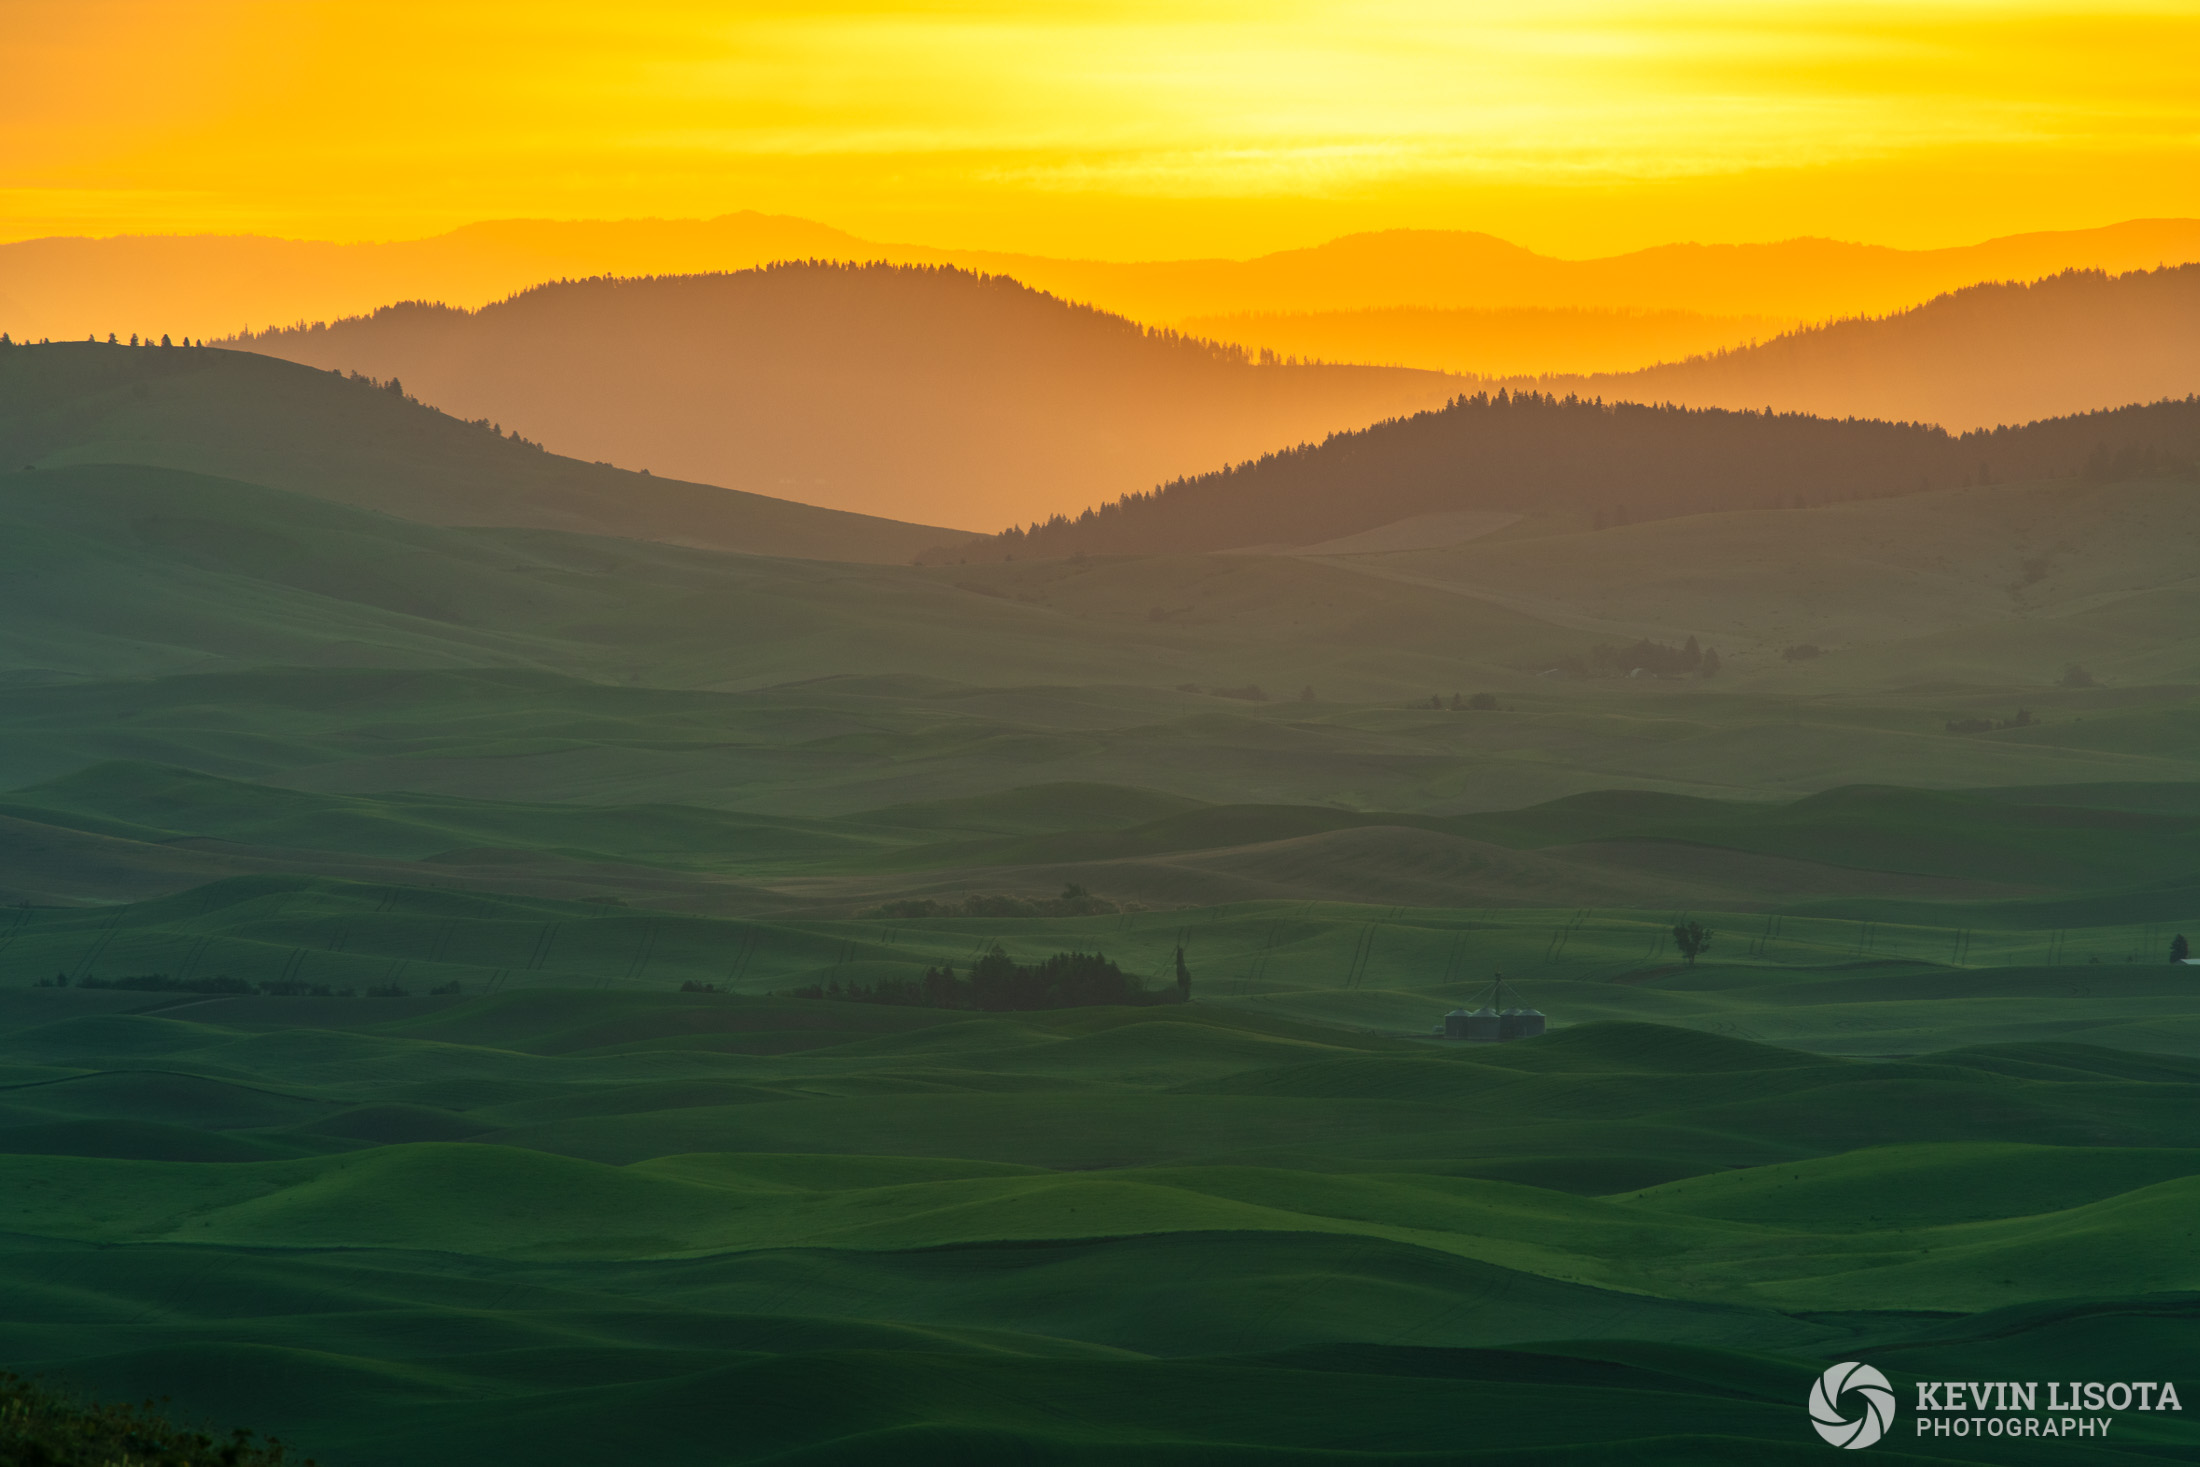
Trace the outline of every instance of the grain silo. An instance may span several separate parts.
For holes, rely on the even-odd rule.
[[[1500,973],[1495,979],[1487,1001],[1479,1008],[1471,1011],[1464,1008],[1455,1009],[1444,1015],[1443,1032],[1445,1039],[1482,1043],[1502,1042],[1541,1035],[1546,1031],[1547,1017],[1541,1011],[1516,1004],[1511,1007],[1502,1007],[1506,983]]]
[[[1477,1010],[1456,1009],[1445,1014],[1444,1035],[1446,1039],[1478,1042],[1495,1042],[1501,1038],[1502,1017],[1496,1009],[1487,1005]]]
[[[1500,1015],[1498,1038],[1504,1040],[1531,1037],[1545,1033],[1547,1019],[1542,1012],[1532,1008],[1516,1007],[1503,1010]]]

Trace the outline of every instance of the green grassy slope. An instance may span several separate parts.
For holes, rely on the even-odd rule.
[[[2136,478],[2127,483],[2074,480],[1994,484],[1807,510],[1736,512],[1581,534],[1491,540],[1435,549],[1332,558],[1372,574],[1437,585],[1624,639],[1647,635],[1671,643],[1693,634],[1720,648],[1729,672],[1745,671],[1759,688],[1839,689],[1940,683],[1945,694],[1996,683],[2050,686],[2072,661],[2125,690],[2163,681],[2190,683],[2196,662],[2188,603],[2193,591],[2189,560],[2180,550],[2200,516],[2189,480]],[[1807,642],[1828,655],[1799,663],[1781,658],[1784,648]],[[2112,694],[2100,714],[2115,714],[2123,701]]]
[[[335,793],[420,793],[519,804],[695,804],[804,819],[870,812],[895,803],[990,797],[1071,777],[1134,791],[1125,810],[1164,815],[1155,798],[1221,803],[1341,806],[1350,819],[1308,816],[1345,829],[1369,810],[1424,816],[1508,809],[1618,785],[1727,800],[1780,799],[1859,782],[1934,786],[2064,784],[2081,775],[2124,786],[2155,785],[2173,803],[2194,766],[2176,731],[2193,716],[2188,692],[2168,686],[2131,697],[2161,729],[2161,747],[2143,754],[2083,748],[2099,714],[2081,694],[2027,694],[2041,726],[1973,737],[1943,732],[1935,715],[1998,710],[1986,697],[1893,699],[1880,695],[1756,699],[1673,688],[1648,692],[1538,687],[1494,717],[1368,701],[1250,705],[1131,683],[1018,691],[864,677],[736,689],[613,687],[543,671],[454,668],[395,672],[333,668],[301,672],[257,670],[92,684],[17,685],[0,709],[0,783],[15,788],[68,775],[100,760],[145,761]],[[933,824],[938,841],[1003,833],[977,818],[964,826]],[[1102,853],[1104,845],[1045,839],[1032,855]],[[1523,845],[1494,823],[1454,833],[1504,845]],[[583,664],[615,655],[569,644],[544,651]],[[133,661],[171,654],[135,642],[117,655]],[[1078,830],[1087,819],[1066,806],[1053,828]],[[819,641],[854,645],[854,628]],[[1208,901],[1260,894],[1211,891]],[[1035,665],[1046,647],[1024,643]]]
[[[913,976],[932,963],[964,963],[995,940],[1030,958],[1069,947],[1105,949],[1142,973],[1167,976],[1179,943],[1189,951],[1202,993],[1315,1020],[1417,1033],[1497,970],[1529,983],[1572,1017],[1649,1018],[1824,1048],[1889,1053],[2062,1034],[2183,1051],[2200,1040],[2185,1007],[2189,970],[2164,966],[2173,934],[2200,930],[2189,867],[2192,817],[1878,789],[1837,792],[1784,807],[1577,798],[1496,817],[1369,817],[1342,833],[1368,842],[1315,861],[1303,837],[1113,861],[936,866],[939,828],[863,820],[802,822],[659,806],[555,809],[433,797],[359,798],[301,794],[138,765],[112,765],[19,793],[5,811],[24,861],[3,874],[37,901],[0,920],[0,965],[19,980],[156,973],[352,988],[648,987],[691,980],[746,991]],[[1116,898],[1143,872],[1164,902],[1084,917],[854,914],[863,901],[908,890],[1056,892],[1067,877]],[[1341,889],[1406,879],[1387,859],[1442,824],[1479,828],[1484,867],[1415,875],[1446,906],[1339,902]],[[1327,895],[1186,907],[1184,873],[1202,871]],[[1223,833],[1331,812],[1211,807],[1161,822],[1190,843],[1208,813]],[[1686,911],[1719,934],[1705,966],[1680,965],[1669,928]],[[1496,861],[1534,860],[1542,889],[1493,885]],[[1069,845],[1150,836],[1151,826],[1037,837]],[[1636,900],[1598,901],[1614,868],[1630,874]],[[1073,825],[1091,818],[1080,791],[1060,816]]]
[[[311,793],[210,776],[164,766],[112,762],[12,794],[8,809],[80,829],[158,841],[189,837],[417,860],[478,846],[707,867],[761,861],[812,862],[859,857],[903,833],[858,821],[808,821],[669,805],[615,808],[514,804],[425,795],[357,797]]]
[[[1964,930],[2117,926],[2182,918],[2197,816],[2113,807],[2178,802],[2180,785],[1960,793],[1852,786],[1782,805],[1612,791],[1491,814],[1446,816],[1301,805],[1208,804],[1151,790],[1085,784],[1043,786],[810,819],[664,804],[526,804],[435,794],[350,795],[293,789],[139,762],[108,761],[0,798],[10,842],[0,852],[0,886],[41,902],[146,898],[245,875],[315,876],[368,885],[437,885],[563,902],[593,897],[694,915],[841,918],[866,910],[948,913],[971,890],[1049,899],[1071,884],[1159,913],[1216,901],[1348,901],[1416,907],[1687,909],[1859,918],[1921,929],[1914,941],[1875,949],[1960,962]],[[712,708],[690,702],[665,711],[691,717]],[[397,779],[428,761],[389,764]],[[536,962],[512,952],[497,967]]]
[[[1781,806],[1608,794],[1584,795],[1499,814],[1445,818],[1296,806],[1212,806],[1123,829],[1075,832],[917,848],[900,857],[906,861],[1045,862],[1106,859],[1259,844],[1370,826],[1435,831],[1535,849],[1561,848],[1587,842],[1682,842],[1858,869],[2049,887],[2133,882],[2195,861],[2200,817],[2094,809],[1917,790],[1851,786]]]
[[[136,464],[182,470],[302,493],[431,524],[523,526],[706,546],[752,554],[900,563],[957,532],[644,474],[552,455],[366,383],[240,351],[61,343],[0,349],[0,465]]]
[[[565,661],[557,637],[541,632],[586,604],[545,581],[552,564],[515,565],[512,547],[240,483],[158,468],[88,467],[0,475],[8,537],[6,656],[16,666],[53,675],[137,676],[212,665],[526,665]]]
[[[1447,569],[1405,557],[1193,557],[938,568],[833,566],[523,530],[447,530],[193,474],[110,464],[0,476],[12,560],[0,666],[12,686],[0,781],[20,785],[119,757],[348,791],[403,790],[529,802],[699,803],[801,816],[996,796],[1012,788],[1101,784],[1220,803],[1317,804],[1428,815],[1495,809],[1614,786],[1744,800],[1863,782],[1937,786],[2188,782],[2192,774],[2189,618],[2171,555],[2188,505],[2164,484],[1976,493],[1794,513],[1700,517],[1677,548],[1661,527],[1509,540]],[[1713,681],[1541,677],[1601,640],[1684,634],[1725,637],[1726,671]],[[1861,576],[1901,617],[1846,627],[1824,657],[1781,661],[1780,637],[1822,634],[1789,622],[1799,572],[1780,558],[1816,559],[1822,577]],[[1632,566],[1691,563],[1773,567],[1672,601]],[[1948,562],[1948,591],[1906,604],[1870,578],[1933,580],[1911,555],[1867,551],[1916,543]],[[1208,902],[1260,895],[1231,871],[1142,873],[1145,885],[1192,879]],[[1493,694],[1487,713],[1427,707],[1428,690]],[[2010,721],[2021,706],[2034,722],[1973,735],[1947,732],[1950,720]],[[2081,660],[2114,686],[2050,686]],[[1638,900],[1639,890],[1609,871],[1594,900]],[[2015,505],[2038,522],[1987,533]],[[1426,883],[1398,886],[1394,900],[1437,900]],[[1317,864],[1360,865],[1356,853],[1314,851]],[[1540,576],[1532,603],[1505,576]],[[1219,696],[1252,683],[1276,701]],[[1553,890],[1533,869],[1514,884]]]
[[[246,1410],[335,1463],[470,1461],[487,1449],[571,1461],[600,1450],[668,1461],[1522,1461],[1539,1446],[1648,1462],[1786,1461],[1810,1378],[1830,1359],[1874,1359],[1904,1388],[1990,1356],[2012,1378],[2053,1372],[2056,1352],[2096,1336],[2141,1379],[2200,1340],[2190,1221],[2200,1172],[2193,1061],[2038,1043],[1863,1064],[1659,1026],[1587,1025],[1500,1049],[1465,1050],[1280,1019],[1253,1005],[972,1018],[710,995],[542,989],[447,1001],[214,1000],[15,988],[0,1015],[6,1117],[140,1119],[206,1139],[201,1158],[0,1152],[0,1349],[10,1360],[123,1393],[157,1383],[191,1411]],[[2125,1461],[2196,1444],[2183,1418],[2121,1416],[2116,1436],[2056,1460]],[[818,1041],[799,1053],[692,1047],[686,1038],[802,1023]],[[627,1153],[622,1164],[570,1154],[576,1126]],[[419,1135],[427,1115],[464,1123],[466,1144]],[[1945,1443],[1894,1460],[1979,1461]],[[1483,1422],[1471,1453],[1456,1456],[1460,1413]],[[2045,1116],[2070,1130],[2062,1145],[2034,1140]],[[698,1122],[721,1144],[682,1153]]]
[[[2196,1350],[2200,970],[2166,962],[2174,934],[2200,935],[2187,499],[2176,484],[2039,485],[1593,532],[1544,519],[1449,550],[1351,556],[1163,556],[928,568],[824,563],[531,528],[454,528],[192,470],[85,462],[0,474],[0,1364],[266,1425],[339,1467],[492,1460],[813,1463],[1775,1462],[1817,1453],[1800,1402],[1827,1362],[1861,1358],[1913,1379],[2166,1377]],[[966,965],[997,942],[1020,961],[1096,949],[1158,982],[1187,954],[1191,1005],[983,1015],[774,996]],[[2183,1417],[2121,1415],[2112,1438],[2010,1449],[1900,1437],[1888,1460],[2161,1461],[2199,1446]],[[1694,635],[1724,650],[1716,679],[1543,676],[1597,644]],[[1554,1031],[1492,1050],[1432,1038],[1442,1013],[1483,1003],[1498,972]],[[326,998],[82,987],[149,974],[330,990]],[[332,443],[432,420],[383,393],[311,377],[366,406]],[[972,895],[1050,900],[1072,883],[1103,899],[1090,915],[973,916]],[[184,402],[119,383],[110,425]],[[1673,950],[1683,918],[1715,933],[1700,963]]]

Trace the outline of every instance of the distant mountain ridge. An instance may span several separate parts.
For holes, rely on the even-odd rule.
[[[1966,485],[2082,474],[2099,478],[2190,471],[2200,458],[2200,396],[1957,435],[1931,425],[1594,400],[1501,390],[1460,397],[1443,407],[1172,483],[1083,512],[927,553],[935,561],[1220,550],[1271,545],[1306,545],[1418,516],[1475,509],[1571,518],[1587,529],[1724,510],[1798,508]]]
[[[1815,319],[1900,309],[1943,292],[1983,281],[2037,278],[2075,267],[2125,272],[2200,260],[2200,220],[2135,220],[2091,230],[2022,234],[1946,249],[1909,250],[1816,238],[1745,244],[1674,243],[1602,258],[1565,259],[1544,255],[1486,233],[1399,228],[1344,236],[1310,248],[1276,252],[1251,259],[1125,263],[1046,260],[1040,257],[964,252],[953,257],[1077,298],[1099,301],[1144,319],[1174,322],[1191,315],[1257,311],[1338,311],[1403,306],[1486,309],[1507,307],[1666,310]]]
[[[2200,391],[2200,264],[2114,275],[2099,271],[2068,271],[2033,282],[1976,284],[1889,316],[1843,320],[1794,331],[1759,344],[1627,373],[1515,379],[1508,386],[1648,401],[1735,408],[1764,407],[1826,416],[1924,420],[1959,432]]]
[[[1675,243],[1598,259],[1555,259],[1482,232],[1414,229],[1375,231],[1244,259],[1100,261],[871,241],[813,221],[746,211],[706,220],[487,221],[424,240],[348,244],[242,236],[45,238],[0,245],[0,327],[20,338],[81,338],[86,332],[221,335],[299,321],[331,320],[411,298],[478,307],[549,279],[720,272],[796,258],[964,265],[1150,322],[1183,325],[1187,318],[1251,312],[1335,312],[1398,308],[1674,311],[1799,322],[1894,310],[1979,281],[2038,278],[2074,267],[2120,272],[2200,260],[2200,220],[2131,220],[2094,229],[2019,234],[1953,248],[1906,250],[1816,238],[1745,244]],[[1417,360],[1394,349],[1358,360]]]
[[[875,258],[876,248],[842,231],[801,219],[746,211],[707,220],[484,221],[426,239],[361,243],[225,235],[46,238],[0,244],[0,326],[19,339],[81,339],[87,332],[222,336],[280,324],[364,313],[398,300],[429,299],[470,306],[496,300],[546,280],[604,274],[684,273],[746,267],[780,258]]]
[[[720,275],[565,281],[539,286],[475,312],[413,302],[345,321],[241,337],[235,344],[308,364],[390,378],[461,418],[489,417],[565,453],[869,514],[986,526],[1035,517],[1448,400],[1459,380],[1404,368],[1259,364],[1245,353],[1067,302],[1012,280],[953,267],[790,263]]]

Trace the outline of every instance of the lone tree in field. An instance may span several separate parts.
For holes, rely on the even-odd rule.
[[[1711,946],[1714,934],[1697,922],[1692,920],[1676,925],[1672,930],[1676,945],[1688,964],[1693,966],[1699,955]]]
[[[2181,933],[2174,936],[2170,945],[2170,962],[2175,963],[2183,963],[2190,957],[2190,945],[2186,937]]]
[[[1188,1004],[1190,1000],[1191,977],[1185,958],[1183,947],[1179,944],[1176,948],[1174,957],[1175,975],[1179,1002]]]

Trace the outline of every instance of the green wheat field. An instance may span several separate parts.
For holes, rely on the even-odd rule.
[[[2188,481],[2041,482],[1595,530],[1555,520],[1450,547],[1343,555],[1221,554],[914,567],[398,518],[297,446],[353,436],[400,466],[457,454],[492,488],[544,457],[328,375],[284,368],[286,430],[250,416],[254,384],[132,376],[87,347],[16,384],[0,548],[0,1367],[277,1433],[323,1463],[978,1464],[1752,1464],[1823,1459],[1803,1398],[1828,1363],[1868,1359],[1895,1380],[2160,1379],[2200,1356],[2200,967],[2170,962],[2175,937],[2200,938],[2200,507]],[[997,946],[1019,961],[1097,950],[1171,997],[1181,949],[1191,1002],[992,1014],[788,996],[966,967]],[[2107,1440],[2035,1443],[1888,1439],[1875,1461],[2156,1463],[2200,1453],[2187,1416],[2130,1413]],[[1571,676],[1594,648],[1695,638],[1722,657],[1717,678]],[[1551,1030],[1505,1046],[1441,1040],[1443,1013],[1481,1004],[1499,975]],[[1684,921],[1713,933],[1697,962],[1674,950]]]

